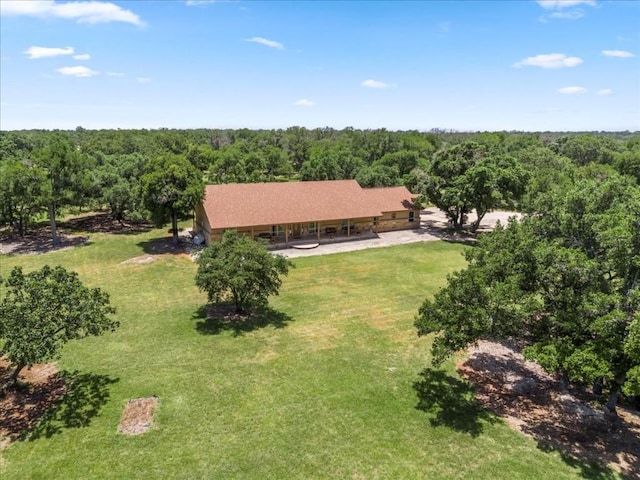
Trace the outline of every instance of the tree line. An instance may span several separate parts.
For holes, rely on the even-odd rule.
[[[202,184],[209,183],[355,179],[364,187],[404,185],[428,203],[440,208],[449,216],[452,226],[459,230],[468,222],[468,214],[475,209],[479,220],[469,227],[476,229],[485,212],[502,207],[526,209],[538,195],[574,176],[573,170],[582,167],[605,172],[618,172],[640,182],[640,134],[627,132],[582,134],[505,132],[466,133],[436,130],[428,132],[291,127],[279,130],[167,130],[87,130],[80,127],[72,131],[0,131],[0,227],[10,226],[18,235],[25,235],[35,220],[48,218],[52,228],[52,241],[56,244],[56,217],[70,209],[105,209],[118,221],[154,220],[160,225],[188,216],[193,205],[198,202]]]

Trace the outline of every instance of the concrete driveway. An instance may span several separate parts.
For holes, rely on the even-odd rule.
[[[348,240],[334,243],[322,244],[315,248],[306,250],[287,248],[274,251],[274,253],[280,254],[288,258],[295,258],[346,252],[371,248],[377,248],[410,243],[445,239],[460,240],[459,236],[451,235],[447,230],[448,222],[444,214],[439,210],[434,208],[421,211],[421,228],[406,230],[402,230],[380,233],[372,238],[357,240]],[[484,218],[478,231],[483,232],[492,230],[499,220],[503,226],[512,215],[519,218],[520,214],[516,212],[496,211],[487,214]],[[475,220],[475,214],[471,213],[470,219]]]

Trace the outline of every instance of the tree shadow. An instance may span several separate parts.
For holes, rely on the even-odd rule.
[[[554,448],[547,444],[538,443],[538,448],[542,451],[549,453],[558,452],[563,462],[569,466],[579,471],[579,475],[583,478],[594,480],[617,480],[621,477],[611,469],[595,461],[586,461],[573,456],[561,450]],[[639,478],[637,472],[635,475],[631,473],[627,475],[623,472],[621,472],[622,478],[637,479]]]
[[[52,252],[71,247],[77,248],[86,246],[90,244],[90,238],[87,236],[83,236],[58,232],[58,246],[54,247],[52,241],[50,231],[40,232],[30,233],[22,237],[16,236],[8,237],[0,241],[0,251],[9,254],[21,255],[28,254],[40,254]]]
[[[242,314],[236,314],[234,305],[226,304],[220,304],[216,305],[206,305],[199,308],[192,317],[197,320],[195,327],[198,332],[204,335],[217,335],[224,331],[232,331],[234,336],[239,336],[257,329],[272,326],[275,328],[285,328],[293,319],[289,315],[269,307],[254,309]]]
[[[153,223],[142,221],[120,221],[116,220],[106,212],[99,212],[91,214],[79,216],[65,220],[59,224],[62,227],[74,231],[93,233],[107,233],[119,235],[133,235],[147,232],[154,228]]]
[[[92,419],[97,416],[102,406],[106,404],[110,396],[109,389],[110,385],[119,381],[119,379],[113,379],[108,376],[75,371],[71,372],[63,371],[57,376],[64,381],[66,391],[60,400],[46,410],[33,426],[20,432],[17,439],[32,441],[42,437],[48,438],[63,431],[62,429],[88,427]]]
[[[418,396],[418,403],[416,408],[432,416],[429,421],[432,427],[447,427],[457,431],[469,434],[475,437],[483,433],[484,423],[494,423],[498,421],[497,417],[490,411],[482,406],[475,397],[475,391],[471,384],[465,381],[454,378],[443,371],[427,368],[420,373],[422,379],[414,383],[413,387],[416,391]]]
[[[555,378],[547,374],[534,362],[525,362],[519,352],[520,347],[503,341],[504,350],[493,346],[490,354],[486,347],[480,351],[472,351],[468,359],[458,367],[461,374],[476,386],[476,396],[483,405],[497,415],[504,418],[519,431],[533,438],[541,451],[558,453],[566,464],[579,471],[584,478],[605,479],[619,478],[614,470],[613,466],[629,478],[640,478],[640,418],[630,410],[620,407],[618,417],[606,415],[598,405],[598,398],[580,385],[565,386]]]
[[[187,253],[188,249],[192,244],[183,238],[179,238],[178,245],[173,245],[171,237],[164,237],[162,238],[157,238],[146,241],[138,242],[137,245],[147,254],[153,255],[166,254],[183,254]]]

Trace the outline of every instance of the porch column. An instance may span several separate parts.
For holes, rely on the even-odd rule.
[[[351,229],[350,225],[350,221],[351,220],[347,219],[347,236],[349,239],[350,235],[350,231]]]
[[[285,243],[288,243],[288,235],[289,225],[287,224],[284,225],[285,229]]]
[[[317,239],[319,242],[320,238],[320,234],[321,222],[317,222],[316,225],[316,231]]]
[[[251,239],[254,240],[254,229],[255,228],[251,227]]]

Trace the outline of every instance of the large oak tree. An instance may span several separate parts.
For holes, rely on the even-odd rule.
[[[15,267],[4,281],[0,280],[0,284],[3,288],[3,295],[0,304],[0,339],[3,343],[1,352],[14,368],[8,384],[3,386],[3,390],[15,383],[21,370],[25,367],[55,358],[62,346],[70,340],[99,335],[118,326],[118,322],[110,316],[116,312],[110,304],[108,294],[97,288],[89,288],[84,286],[75,272],[69,272],[60,266],[53,268],[45,265],[42,269],[25,274],[20,267]]]
[[[607,407],[614,412],[619,391],[640,395],[640,190],[629,178],[612,176],[603,180],[581,179],[569,190],[557,190],[540,197],[535,212],[518,222],[513,220],[507,225],[480,239],[479,247],[467,252],[469,267],[449,277],[448,286],[422,304],[415,322],[420,335],[435,333],[433,356],[435,364],[480,339],[514,337],[527,341],[526,356],[539,362],[546,370],[557,373],[569,381],[591,382],[609,392]]]
[[[198,269],[196,276],[196,285],[203,291],[207,293],[209,302],[214,303],[232,302],[235,306],[237,314],[243,312],[247,307],[254,306],[262,307],[267,305],[269,295],[277,295],[282,282],[282,276],[286,276],[291,263],[281,255],[273,255],[261,244],[246,236],[242,236],[233,230],[229,230],[224,233],[221,241],[214,243],[204,249],[197,258]]]
[[[159,226],[164,225],[170,221],[172,225],[173,244],[178,245],[178,219],[189,216],[196,204],[202,200],[204,193],[204,185],[201,172],[188,161],[183,155],[167,154],[155,158],[147,163],[145,173],[141,179],[141,185],[143,200],[146,207],[151,213],[154,222]]]
[[[526,172],[514,157],[501,153],[492,153],[483,145],[473,142],[465,142],[441,150],[435,154],[428,173],[429,177],[426,187],[426,195],[429,201],[445,213],[456,230],[460,231],[467,220],[468,214],[475,209],[477,218],[470,228],[474,233],[487,213],[497,208],[511,206],[524,190],[528,176]]]

